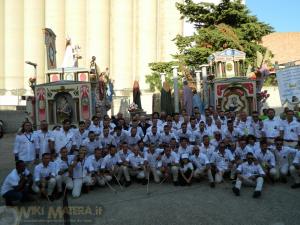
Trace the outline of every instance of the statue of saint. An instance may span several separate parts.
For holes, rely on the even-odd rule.
[[[71,40],[72,39],[68,38],[66,40],[66,47],[64,56],[62,66],[60,67],[65,68],[70,67],[74,67],[75,63],[75,57],[73,49],[71,44]]]
[[[163,84],[163,86],[161,90],[161,111],[166,112],[167,115],[171,115],[173,114],[172,99],[171,94],[171,90],[170,86],[167,81],[164,81]]]
[[[67,98],[64,96],[60,96],[62,97],[58,98],[57,103],[58,107],[57,108],[57,119],[58,123],[62,123],[65,119],[69,119],[72,120],[72,108],[68,102]]]
[[[137,106],[138,104],[138,109],[142,109],[141,102],[141,97],[140,99],[141,94],[140,90],[139,83],[136,79],[134,82],[133,89],[133,101]]]

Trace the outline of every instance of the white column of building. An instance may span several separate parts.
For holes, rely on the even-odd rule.
[[[85,67],[87,66],[86,61],[86,27],[86,1],[84,0],[65,0],[65,33],[66,37],[67,35],[71,37],[71,41],[73,46],[75,45],[79,45],[81,49],[80,48],[80,53],[82,57],[83,58],[79,60],[79,67]]]
[[[132,88],[133,84],[132,73],[132,41],[133,33],[132,35],[133,27],[132,17],[133,13],[133,1],[131,0],[123,1],[125,0],[111,0],[111,5],[110,12],[111,10],[110,25],[110,41],[111,45],[110,60],[110,66],[111,74],[115,82],[115,89],[119,90],[127,88]]]
[[[3,89],[4,87],[4,1],[0,1],[0,89]]]
[[[22,89],[24,85],[24,80],[23,76],[24,72],[24,37],[23,39],[24,29],[23,21],[24,15],[24,6],[23,1],[15,0],[4,0],[4,40],[5,46],[4,55],[5,63],[4,70],[5,78],[4,85],[6,89]]]
[[[158,61],[168,61],[173,60],[171,54],[176,54],[178,51],[174,41],[172,41],[176,36],[178,34],[183,35],[183,26],[184,22],[180,18],[180,14],[178,10],[175,5],[176,2],[182,2],[182,0],[175,1],[173,0],[159,0],[158,3],[159,3],[158,28],[158,41],[159,39],[158,48],[159,53],[158,56]]]
[[[87,57],[87,66],[92,56],[96,56],[96,62],[99,67],[101,71],[104,71],[106,67],[109,67],[110,42],[110,24],[109,20],[110,14],[110,0],[87,0],[87,33],[86,31],[87,37],[87,43],[86,47]]]
[[[136,80],[139,80],[141,90],[149,89],[149,87],[145,81],[145,76],[151,73],[148,64],[156,61],[157,49],[157,34],[156,30],[157,2],[156,0],[147,0],[139,1],[141,0],[136,0],[137,7],[136,8],[136,21],[137,27],[136,25],[137,30],[136,35],[136,66]]]
[[[33,62],[37,64],[37,83],[45,83],[45,74],[44,70],[45,56],[44,34],[43,30],[45,25],[45,16],[44,12],[45,7],[44,0],[25,0],[24,3],[24,60]],[[33,66],[24,64],[24,88],[30,91],[31,89],[28,84],[29,77],[35,77],[35,74]]]
[[[61,67],[65,50],[66,41],[65,38],[65,0],[46,0],[45,3],[45,27],[48,28],[52,29],[53,31],[56,35],[56,59],[57,67]],[[47,70],[47,66],[45,63],[45,67]],[[46,59],[45,62],[46,64]]]

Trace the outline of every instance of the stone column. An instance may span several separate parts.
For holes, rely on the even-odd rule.
[[[135,79],[141,81],[139,82],[141,90],[150,89],[148,85],[145,81],[145,76],[150,74],[151,72],[150,68],[149,68],[148,64],[156,61],[157,47],[157,29],[156,31],[157,23],[157,0],[135,0],[136,4],[136,48],[135,68],[136,66],[135,75]]]
[[[4,39],[5,47],[4,54],[5,64],[4,68],[5,80],[4,85],[6,89],[24,89],[24,80],[23,76],[24,72],[24,2],[17,0],[4,0]]]
[[[181,0],[176,1],[172,0],[159,0],[158,3],[158,25],[157,23],[158,29],[158,57],[157,61],[168,61],[173,60],[171,54],[175,54],[178,51],[174,41],[171,41],[179,34],[183,35],[183,29],[184,21],[180,19],[181,15],[175,5],[176,2],[184,2]]]
[[[4,87],[5,78],[4,75],[4,45],[4,25],[4,1],[0,1],[0,89],[3,89]]]
[[[201,71],[199,70],[197,70],[195,71],[196,75],[196,80],[197,92],[199,93],[201,90],[201,82],[200,84],[201,80],[200,75]]]
[[[179,98],[178,81],[178,66],[174,66],[172,67],[173,69],[173,73],[174,89],[174,109],[175,113],[179,113]]]
[[[44,69],[45,57],[44,33],[43,31],[45,24],[44,17],[45,19],[44,8],[45,10],[44,0],[25,0],[24,3],[24,60],[33,62],[37,64],[37,83],[45,83],[45,73]],[[35,75],[34,67],[29,65],[24,65],[24,86],[28,93],[31,89],[28,84],[29,77],[34,77]]]
[[[87,36],[87,43],[86,47],[87,55],[87,62],[86,66],[88,66],[92,56],[96,56],[96,62],[99,67],[101,71],[105,71],[106,68],[109,67],[110,35],[109,19],[110,13],[110,0],[87,0],[87,26],[86,24],[87,30],[86,34]]]
[[[131,0],[123,1],[125,0],[111,0],[110,17],[110,69],[112,78],[115,80],[115,89],[120,90],[130,88],[131,90],[133,85],[132,72],[132,50],[133,41],[132,43],[133,33],[133,24],[132,20],[133,10],[133,1]]]
[[[86,67],[86,13],[86,1],[84,0],[65,0],[65,34],[66,36],[70,36],[73,47],[76,45],[79,45],[81,49],[80,50],[80,54],[83,58],[78,61],[79,62],[78,67]]]
[[[61,63],[62,64],[65,51],[66,44],[65,33],[65,0],[46,0],[45,3],[45,27],[48,28],[52,29],[53,31],[56,35],[56,52],[57,50],[56,57],[57,67],[61,67]],[[45,63],[45,67],[47,71],[47,66]]]

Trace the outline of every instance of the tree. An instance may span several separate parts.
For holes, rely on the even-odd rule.
[[[212,3],[195,3],[191,0],[185,0],[184,3],[175,3],[182,16],[182,18],[195,25],[196,31],[192,36],[184,36],[178,35],[174,40],[179,50],[179,54],[173,56],[176,61],[180,64],[182,69],[185,68],[194,69],[199,65],[207,62],[208,56],[214,52],[229,48],[234,48],[246,52],[246,69],[248,65],[254,66],[256,61],[257,51],[265,55],[266,48],[261,45],[260,44],[262,37],[274,31],[273,28],[269,25],[258,20],[256,16],[251,15],[249,9],[239,0],[229,1],[231,0],[222,0],[220,4],[216,5]],[[157,65],[162,63],[152,63],[150,66],[153,72],[151,75],[147,76],[147,80],[154,79],[154,75],[157,71],[155,70]],[[151,81],[153,85],[155,82]]]

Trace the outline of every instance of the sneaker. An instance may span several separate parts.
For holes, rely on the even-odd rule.
[[[253,198],[257,198],[261,196],[261,191],[254,191],[253,196]]]
[[[213,182],[211,182],[210,185],[211,188],[215,188],[215,183]]]
[[[52,195],[48,195],[48,199],[52,202],[56,199],[55,198],[53,195],[52,193]]]
[[[234,187],[233,186],[232,190],[236,196],[240,196],[240,190],[238,188]]]
[[[292,185],[291,184],[291,188],[296,189],[296,188],[300,188],[300,183],[296,183]]]
[[[173,182],[174,186],[179,186],[179,182],[177,181],[175,181]]]

